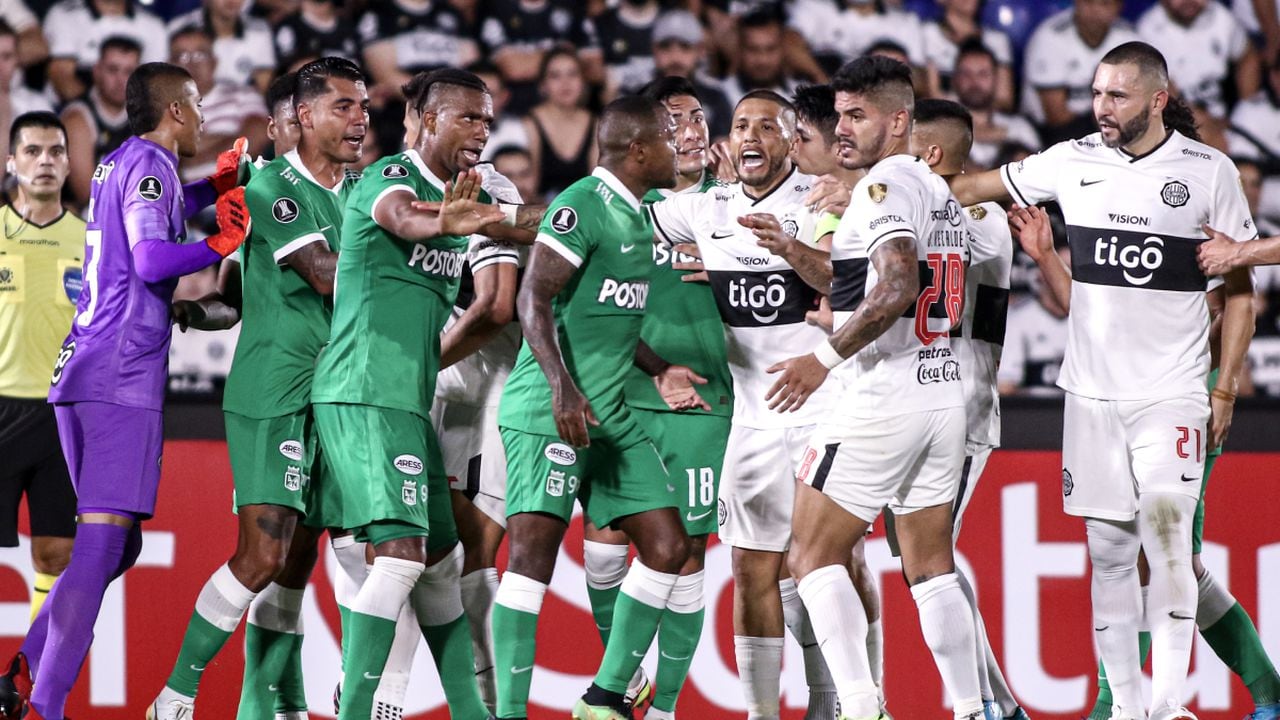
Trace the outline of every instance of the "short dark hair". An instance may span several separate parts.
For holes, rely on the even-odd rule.
[[[786,98],[780,94],[772,90],[764,89],[757,89],[747,92],[735,105],[735,109],[743,103],[749,100],[763,100],[775,103],[784,109],[793,113],[796,111],[795,106]]]
[[[999,65],[999,61],[992,50],[978,37],[971,37],[960,44],[957,51],[956,60],[957,66],[961,58],[971,55],[980,55],[989,59],[993,65]]]
[[[66,129],[57,114],[47,111],[37,111],[22,114],[15,118],[11,125],[9,133],[9,154],[14,154],[16,145],[21,132],[24,128],[52,128],[61,131],[65,142],[67,135]],[[4,35],[2,29],[0,29],[0,35]]]
[[[740,31],[775,26],[784,29],[784,18],[780,11],[781,3],[777,7],[763,5],[748,12],[739,19],[738,26]]]
[[[138,41],[130,37],[119,35],[112,35],[102,41],[99,51],[99,60],[103,57],[110,51],[114,50],[116,51],[142,55],[142,46]]]
[[[972,113],[959,103],[954,101],[934,98],[927,98],[916,101],[914,108],[913,116],[916,123],[928,123],[949,120],[961,123],[971,134],[973,130]]]
[[[278,108],[284,104],[292,105],[294,96],[297,76],[295,72],[290,72],[277,77],[270,85],[265,95],[265,101],[269,114],[274,115]]]
[[[666,76],[654,80],[642,87],[637,93],[657,102],[664,103],[671,98],[687,96],[700,100],[694,85],[687,78],[676,76]]]
[[[180,37],[191,35],[195,35],[204,37],[212,43],[213,39],[204,27],[196,23],[192,22],[183,25],[169,34],[168,41],[171,47],[174,40]]]
[[[160,62],[151,62],[139,66],[129,77],[126,87],[126,108],[130,132],[134,135],[141,135],[155,130],[159,125],[169,104],[177,99],[174,95],[172,84],[180,85],[188,81],[192,81],[192,77],[186,69],[176,65]]]
[[[0,19],[0,37],[5,36],[13,36],[16,40],[17,33],[10,24],[2,19]]]
[[[1117,65],[1122,64],[1133,64],[1138,66],[1141,77],[1156,77],[1167,86],[1169,77],[1167,63],[1160,51],[1150,44],[1139,41],[1130,41],[1119,45],[1107,52],[1101,60],[1101,64]]]
[[[344,79],[354,82],[365,82],[365,76],[357,65],[348,59],[335,56],[329,56],[307,63],[297,70],[293,95],[293,102],[296,107],[328,92],[330,78]]]
[[[407,103],[417,112],[421,114],[429,100],[432,90],[439,86],[448,85],[466,88],[485,93],[489,92],[487,85],[476,75],[470,71],[449,67],[444,67],[433,70],[419,73],[401,88]]]
[[[830,85],[809,84],[798,87],[793,95],[792,102],[798,118],[817,127],[829,145],[835,138],[835,130],[840,117],[834,108],[834,91]]]
[[[487,59],[478,59],[465,66],[465,70],[477,75],[483,74],[492,75],[501,75],[500,69],[491,61]]]
[[[873,96],[879,106],[882,96],[893,93],[910,111],[914,103],[914,93],[911,70],[909,66],[896,60],[881,56],[865,56],[853,60],[842,66],[832,78],[830,83],[834,91]]]
[[[582,69],[582,62],[575,47],[566,43],[558,43],[547,51],[543,56],[539,66],[537,77],[540,82],[545,79],[551,64],[557,57],[568,57],[574,60],[577,64],[580,70]]]
[[[614,100],[603,108],[597,126],[597,140],[601,156],[619,156],[626,153],[631,143],[644,138],[647,134],[660,132],[659,116],[667,114],[665,108],[661,103],[641,95],[625,95]]]

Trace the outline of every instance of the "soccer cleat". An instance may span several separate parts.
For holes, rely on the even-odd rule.
[[[621,713],[617,709],[607,706],[598,706],[588,705],[584,699],[580,698],[574,705],[571,716],[572,720],[631,720],[629,715]]]
[[[334,712],[335,718],[339,715],[341,695],[342,695],[342,684],[340,680],[335,686],[332,698]]]
[[[888,717],[883,711],[876,716],[872,717],[870,716],[863,718],[853,718],[842,714],[838,716],[838,720],[892,720],[892,718]]]
[[[1014,712],[1004,718],[1004,720],[1031,720],[1023,708],[1019,706],[1014,711]]]
[[[6,672],[0,676],[0,720],[19,720],[23,715],[23,710],[27,707],[32,689],[32,682],[30,670],[26,657],[22,652],[18,652],[12,659]]]
[[[163,698],[166,692],[162,691],[161,697],[157,698],[148,708],[146,714],[146,720],[192,720],[194,716],[194,705],[192,701],[185,700],[180,697]]]
[[[643,667],[638,667],[629,684],[624,696],[624,700],[628,708],[634,713],[639,713],[646,709],[651,702],[653,695],[654,687]]]
[[[291,711],[278,711],[275,715],[275,720],[308,720],[308,715],[307,711],[301,710],[295,710]]]
[[[1280,703],[1274,703],[1272,704],[1260,705],[1255,708],[1254,712],[1244,718],[1244,720],[1280,720]]]
[[[1151,720],[1198,720],[1197,716],[1186,708],[1169,705],[1157,709],[1149,716]]]
[[[983,699],[983,715],[986,720],[1002,720],[999,708],[993,700],[987,700]]]

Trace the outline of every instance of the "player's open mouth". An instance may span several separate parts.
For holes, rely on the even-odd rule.
[[[469,163],[476,164],[480,162],[481,154],[479,150],[466,149],[462,149],[461,152],[464,157]]]
[[[345,136],[343,140],[346,143],[355,147],[359,147],[363,145],[364,138],[364,134],[357,135],[353,135]]]
[[[694,157],[703,155],[705,151],[705,146],[697,146],[679,150],[678,155],[685,157]]]
[[[759,168],[765,166],[765,158],[760,152],[752,150],[748,150],[740,153],[740,164],[742,168],[747,170]]]

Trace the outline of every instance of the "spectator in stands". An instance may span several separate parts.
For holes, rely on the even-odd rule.
[[[526,149],[529,143],[527,132],[523,119],[508,112],[510,96],[500,72],[495,66],[485,60],[470,64],[467,69],[481,79],[489,89],[493,105],[494,121],[490,128],[489,139],[482,154],[482,160],[491,160],[497,149],[508,146]]]
[[[805,17],[811,13],[814,0],[799,0],[792,11],[788,12],[789,0],[704,0],[701,4],[707,17],[711,46],[725,61],[721,67],[731,69],[738,67],[741,59],[739,37],[742,19],[752,15],[773,16],[784,28],[783,39],[784,65],[789,73],[817,82],[826,82],[829,73],[815,58],[801,32],[787,25],[789,16],[793,18]],[[816,0],[816,2],[830,2],[833,0]]]
[[[65,102],[82,97],[89,89],[95,64],[99,62],[103,41],[112,37],[129,38],[141,48],[141,62],[163,61],[167,56],[167,34],[163,22],[132,0],[61,0],[50,8],[42,26],[50,47],[49,80],[59,98]],[[74,164],[71,178],[75,180]]]
[[[997,29],[981,26],[979,16],[980,0],[937,0],[943,12],[940,17],[922,24],[922,37],[931,95],[937,97],[953,92],[952,74],[957,63],[961,46],[970,41],[977,41],[988,48],[996,61],[996,109],[1009,112],[1014,108],[1013,49],[1009,36]]]
[[[275,73],[276,67],[274,44],[270,27],[265,21],[243,16],[245,0],[204,0],[201,8],[177,17],[169,23],[170,33],[192,26],[202,28],[213,40],[213,49],[219,61],[216,78],[219,82],[253,86],[260,93],[265,93]]]
[[[772,90],[785,97],[791,96],[799,82],[786,74],[784,61],[784,26],[775,14],[763,11],[756,11],[741,18],[738,27],[739,50],[737,72],[725,79],[723,89],[729,101],[734,104],[749,91],[760,89]]]
[[[1272,173],[1280,172],[1280,54],[1270,62],[1265,74],[1265,84],[1252,95],[1239,101],[1230,115],[1230,155],[1262,160]]]
[[[511,111],[523,115],[538,101],[540,86],[539,71],[548,52],[563,42],[577,49],[586,81],[592,85],[602,85],[604,81],[603,58],[594,24],[585,14],[581,4],[570,0],[487,0],[482,13],[481,38],[489,57],[502,72],[511,93]]]
[[[980,40],[972,39],[965,42],[958,51],[952,78],[952,87],[959,102],[967,108],[973,116],[974,130],[969,166],[973,170],[994,168],[995,157],[1001,145],[1008,141],[1014,141],[1033,149],[1041,148],[1040,138],[1034,127],[1023,116],[1004,113],[996,110],[999,84],[1000,70],[997,58]]]
[[[522,198],[527,202],[538,196],[538,185],[539,181],[536,167],[530,154],[527,149],[512,145],[503,145],[495,148],[492,159],[493,168],[512,182],[520,193]]]
[[[652,31],[661,9],[658,0],[624,0],[615,7],[607,9],[594,19],[605,65],[606,77],[605,100],[611,99],[617,95],[634,93],[654,77],[654,67]]]
[[[1140,39],[1130,25],[1119,17],[1123,0],[1075,0],[1074,5],[1047,18],[1033,33],[1028,43],[1024,60],[1023,110],[1034,120],[1045,127],[1046,143],[1085,135],[1096,131],[1092,110],[1092,83],[1095,69],[1104,55],[1119,44]]]
[[[26,113],[40,111],[51,111],[52,109],[45,97],[15,80],[19,65],[18,36],[8,24],[0,19],[0,157],[9,155],[8,140],[8,132],[3,130],[9,128],[14,119]]]
[[[688,79],[695,88],[705,111],[711,138],[726,138],[729,133],[733,107],[725,95],[718,82],[705,76],[702,71],[706,61],[706,51],[703,28],[696,16],[686,10],[670,10],[662,14],[655,23],[652,34],[655,77],[676,76]]]
[[[922,69],[925,65],[923,36],[918,16],[885,3],[854,0],[798,0],[791,13],[791,23],[809,43],[815,55],[821,59],[823,66],[833,72],[845,61],[866,54],[875,43],[887,40],[905,49],[912,66]]]
[[[46,60],[49,55],[49,45],[42,28],[36,16],[22,0],[0,0],[0,20],[11,28],[17,39],[16,59],[19,65],[25,68]]]
[[[328,56],[342,57],[358,63],[361,59],[361,47],[359,35],[339,6],[341,0],[301,0],[298,11],[286,16],[274,29],[274,41],[279,70],[291,71],[311,61]]]
[[[191,75],[202,98],[201,111],[205,123],[199,154],[181,161],[180,170],[183,182],[190,182],[213,174],[219,154],[241,136],[248,138],[250,154],[262,153],[266,148],[268,112],[261,93],[246,85],[217,80],[217,70],[220,60],[214,53],[212,40],[200,27],[192,25],[177,30],[170,36],[170,62],[186,69]]]
[[[1234,77],[1236,98],[1251,97],[1261,87],[1261,62],[1243,26],[1225,6],[1210,0],[1161,0],[1142,15],[1136,28],[1143,39],[1161,51],[1168,63],[1170,79],[1186,102],[1203,105],[1209,114],[1217,118],[1226,118],[1228,109],[1224,97],[1224,84],[1229,77]]]
[[[416,73],[447,66],[463,66],[480,58],[477,40],[468,33],[463,16],[443,0],[389,0],[374,4],[361,16],[358,27],[366,68],[376,84],[370,91],[371,99],[377,101],[399,96],[399,88]]]
[[[83,98],[68,104],[62,111],[61,118],[67,130],[70,167],[69,184],[76,203],[82,207],[88,202],[92,177],[96,166],[100,159],[120,146],[131,134],[125,105],[127,80],[141,62],[142,49],[136,41],[126,37],[110,37],[101,43],[99,60],[92,69],[92,86]]]
[[[997,378],[1000,394],[1057,395],[1062,392],[1056,385],[1066,350],[1067,336],[1067,310],[1058,302],[1046,283],[1037,277],[1033,280],[1034,300],[1025,300],[1011,307],[1008,313],[1005,339]],[[1057,249],[1064,262],[1070,263],[1070,252],[1064,242]]]
[[[539,195],[549,199],[572,183],[590,173],[596,161],[595,116],[585,108],[586,88],[581,61],[573,47],[556,47],[543,56],[539,74],[539,86],[543,101],[531,109],[524,121],[529,142],[529,151],[538,170]]]

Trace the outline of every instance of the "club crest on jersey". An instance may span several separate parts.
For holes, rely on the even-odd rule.
[[[986,216],[988,214],[986,209],[980,206],[972,206],[967,209],[972,219],[979,221],[983,220]]]
[[[284,486],[288,491],[295,492],[300,490],[302,477],[301,470],[298,466],[291,465],[286,468],[284,475]]]
[[[576,212],[572,207],[565,206],[556,209],[551,219],[550,224],[553,230],[561,234],[567,233],[575,229],[578,223],[578,217]]]
[[[547,495],[554,497],[562,497],[564,493],[564,488],[566,476],[565,471],[551,470],[547,477],[545,491]]]
[[[1189,200],[1190,194],[1187,185],[1180,181],[1175,180],[1166,183],[1161,192],[1161,197],[1164,203],[1175,208],[1185,206]]]
[[[153,202],[159,200],[163,195],[163,187],[158,178],[150,175],[140,179],[137,191],[138,195],[144,199]]]
[[[1070,496],[1074,488],[1072,476],[1069,470],[1064,467],[1062,472],[1063,496]]]
[[[416,505],[418,501],[418,486],[415,481],[406,479],[403,483],[402,488],[402,500],[405,505],[412,506]]]
[[[882,183],[873,183],[868,186],[868,193],[871,200],[876,203],[882,203],[887,196],[888,188],[886,184]]]
[[[286,197],[280,197],[272,205],[272,213],[274,218],[281,224],[288,224],[297,219],[299,212],[298,205],[293,199]]]
[[[385,178],[403,178],[409,175],[408,170],[402,165],[392,163],[387,165],[386,165],[382,171],[382,176]]]
[[[724,526],[727,519],[728,509],[727,504],[723,498],[719,498],[717,501],[717,521],[719,526]]]
[[[798,238],[799,230],[799,223],[794,219],[788,218],[782,222],[782,229],[785,234],[793,238]]]

